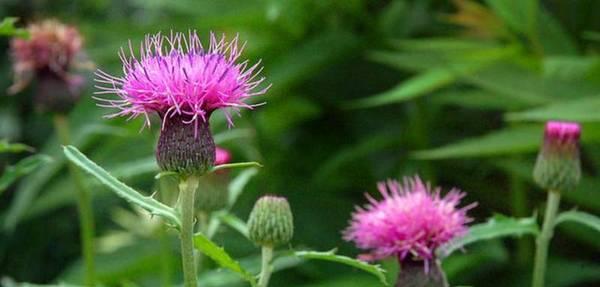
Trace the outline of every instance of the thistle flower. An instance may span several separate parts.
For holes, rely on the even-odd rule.
[[[34,77],[38,80],[35,102],[41,110],[64,111],[71,107],[79,96],[79,92],[84,78],[70,73],[76,57],[81,51],[83,40],[77,29],[73,26],[69,26],[54,20],[46,20],[36,23],[30,24],[27,28],[30,35],[30,39],[13,38],[10,43],[13,62],[13,71],[15,75],[14,83],[9,89],[9,93],[14,94],[24,89]]]
[[[353,215],[349,226],[344,232],[344,240],[352,241],[360,248],[370,252],[359,257],[364,260],[377,260],[396,255],[400,261],[411,260],[423,261],[426,268],[435,257],[435,249],[454,238],[465,234],[467,230],[466,224],[472,220],[465,213],[476,205],[472,204],[458,209],[459,202],[466,194],[454,188],[442,198],[440,194],[441,189],[437,187],[433,188],[427,183],[423,183],[419,177],[405,178],[403,184],[393,180],[378,183],[378,188],[383,197],[380,202],[368,195],[369,204],[364,207],[357,207],[357,211]]]
[[[275,246],[288,243],[292,239],[294,230],[293,217],[287,198],[275,196],[263,196],[256,202],[250,215],[248,221],[249,238],[257,245],[275,247]]]
[[[567,122],[550,121],[546,123],[543,143],[538,155],[534,170],[534,180],[543,188],[550,190],[572,190],[579,182],[581,175],[579,148],[579,142],[581,131],[579,124]]]
[[[242,108],[252,109],[255,105],[246,103],[247,98],[263,94],[270,88],[256,89],[266,78],[257,76],[261,73],[260,62],[250,66],[248,61],[237,62],[244,47],[238,47],[238,36],[227,42],[224,36],[219,39],[211,32],[209,46],[205,50],[195,32],[190,32],[187,36],[182,33],[171,33],[170,37],[161,34],[147,35],[141,46],[139,59],[136,58],[130,43],[130,57],[121,49],[120,56],[124,65],[124,76],[116,77],[99,70],[95,81],[99,83],[97,95],[114,94],[118,98],[108,98],[96,97],[100,106],[115,108],[119,111],[107,117],[125,116],[132,118],[144,115],[146,125],[150,126],[149,113],[157,113],[162,119],[162,127],[157,152],[157,159],[162,169],[185,173],[203,173],[214,164],[215,148],[208,124],[209,117],[216,109],[224,109],[228,123],[233,126],[230,111],[238,112]]]

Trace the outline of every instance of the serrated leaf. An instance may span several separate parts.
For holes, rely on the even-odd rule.
[[[245,280],[251,284],[252,286],[256,286],[256,280],[254,276],[247,271],[234,259],[222,248],[217,245],[206,237],[201,233],[198,233],[194,235],[194,244],[195,248],[201,251],[205,255],[212,259],[220,266],[235,272],[241,276]]]
[[[0,140],[0,153],[17,153],[26,151],[33,152],[34,150],[35,149],[31,147],[24,144],[18,143],[9,143],[7,139],[4,139]]]
[[[37,154],[39,155],[33,155],[23,159],[13,166],[8,166],[0,178],[0,194],[4,191],[14,182],[19,178],[30,173],[40,166],[44,164],[52,161],[52,158],[46,155]]]
[[[322,252],[318,251],[297,251],[293,252],[293,255],[304,259],[313,259],[330,261],[344,264],[367,272],[373,275],[379,279],[381,283],[387,286],[389,285],[385,276],[385,270],[378,265],[370,264],[366,262],[356,259],[345,256],[335,254],[333,250],[331,251]]]
[[[564,101],[541,107],[519,112],[510,113],[505,116],[506,119],[510,121],[535,121],[544,122],[550,120],[564,120],[582,122],[600,122],[600,113],[597,112],[600,110],[600,97],[594,96],[568,101]]]
[[[18,21],[18,18],[14,17],[5,17],[0,24],[0,36],[15,36],[23,38],[28,38],[29,34],[27,30],[19,28],[17,28],[13,25]]]
[[[523,126],[519,127],[509,128],[492,132],[482,136],[468,138],[463,140],[440,147],[427,150],[419,151],[412,153],[415,158],[424,160],[443,159],[463,157],[473,157],[492,156],[521,153],[536,150],[540,143],[540,138],[542,130],[541,126]]]
[[[600,233],[600,217],[585,212],[573,210],[572,211],[568,211],[560,213],[556,218],[555,225],[557,225],[566,222],[574,222],[590,227]]]
[[[65,146],[63,149],[65,154],[68,159],[79,167],[95,177],[102,183],[109,188],[116,194],[133,204],[137,205],[153,214],[164,218],[168,222],[177,228],[180,228],[181,222],[179,215],[175,210],[148,196],[144,196],[132,188],[123,183],[111,175],[105,170],[89,159],[76,148],[72,146]]]
[[[488,220],[486,223],[477,224],[470,227],[468,232],[465,236],[452,241],[439,248],[437,252],[439,257],[442,258],[446,257],[455,251],[465,246],[479,241],[511,236],[520,236],[528,234],[535,235],[539,234],[539,228],[534,217],[526,218],[514,218],[497,215]]]

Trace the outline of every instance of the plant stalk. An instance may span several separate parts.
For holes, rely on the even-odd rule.
[[[194,254],[194,245],[193,241],[194,227],[194,219],[195,215],[194,208],[195,207],[194,200],[196,190],[198,186],[198,177],[193,175],[181,180],[179,185],[182,222],[181,233],[180,232],[182,261],[184,280],[184,287],[197,287],[196,264]]]
[[[94,257],[95,253],[94,238],[95,231],[93,210],[92,205],[91,195],[84,183],[82,175],[79,170],[72,162],[68,161],[67,166],[72,179],[77,191],[77,203],[79,218],[81,247],[85,265],[85,282],[86,286],[95,286],[95,261]],[[70,136],[68,118],[62,114],[57,114],[53,117],[55,129],[61,143],[64,145],[70,144]]]
[[[266,246],[262,246],[262,265],[261,272],[259,278],[258,287],[267,287],[270,279],[273,268],[271,264],[272,263],[273,255],[273,248],[272,246],[264,245]]]
[[[532,287],[544,287],[544,281],[546,268],[548,249],[549,244],[552,237],[555,223],[555,219],[559,208],[560,200],[560,193],[551,189],[548,193],[547,203],[544,220],[541,233],[538,236],[536,243],[536,249],[534,265]]]

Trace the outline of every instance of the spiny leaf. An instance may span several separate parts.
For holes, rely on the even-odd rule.
[[[521,236],[527,234],[535,235],[540,231],[534,217],[526,218],[514,218],[498,215],[496,215],[490,219],[485,223],[477,224],[470,227],[467,235],[452,241],[439,248],[437,252],[439,257],[443,258],[448,256],[455,251],[469,244],[484,240],[510,236]]]
[[[292,254],[295,256],[306,259],[314,259],[330,261],[340,263],[351,266],[358,269],[368,272],[377,277],[381,282],[383,284],[387,286],[389,285],[385,276],[386,271],[379,266],[367,263],[363,261],[345,256],[335,254],[335,249],[330,251],[323,252],[317,251],[296,251]]]
[[[238,261],[234,260],[224,249],[218,246],[213,242],[206,237],[202,233],[198,233],[194,235],[194,244],[195,248],[201,251],[205,255],[209,257],[222,267],[228,269],[237,273],[244,279],[249,282],[252,286],[256,286],[256,280],[254,276],[247,271],[240,265]]]
[[[556,219],[555,224],[556,225],[566,222],[574,222],[585,225],[599,232],[600,232],[600,217],[584,212],[573,210],[569,211],[563,212],[558,215]]]
[[[130,202],[143,208],[155,215],[162,217],[177,228],[180,228],[181,222],[179,215],[175,210],[148,196],[145,196],[136,191],[132,188],[121,182],[99,166],[89,159],[76,148],[72,146],[65,146],[63,149],[67,158],[79,167],[94,176],[102,183],[111,189],[114,193]]]
[[[33,155],[23,159],[13,166],[7,167],[5,171],[0,178],[0,194],[4,191],[14,182],[19,178],[32,172],[41,165],[52,161],[52,158],[46,155],[37,154],[39,155]]]

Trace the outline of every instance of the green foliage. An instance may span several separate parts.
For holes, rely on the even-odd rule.
[[[0,140],[0,153],[17,153],[26,151],[33,152],[34,150],[33,148],[24,144],[18,143],[9,143],[7,139],[4,139]]]
[[[48,156],[39,154],[40,155],[33,155],[25,158],[16,163],[15,165],[7,167],[3,174],[0,177],[0,194],[4,191],[14,182],[19,178],[30,173],[40,166],[44,164],[52,161],[52,158]]]
[[[181,228],[181,221],[180,216],[177,211],[148,196],[145,196],[141,194],[112,176],[106,171],[89,159],[73,146],[66,146],[64,149],[65,156],[76,165],[96,178],[116,194],[133,204],[145,209],[154,215],[162,217],[170,224],[177,228]]]
[[[315,251],[297,251],[293,252],[293,255],[301,258],[308,259],[314,259],[321,260],[330,261],[350,266],[364,271],[370,273],[378,278],[382,284],[388,286],[387,280],[385,276],[385,271],[378,265],[369,264],[363,261],[355,259],[345,256],[335,254],[335,250],[323,252]]]
[[[0,36],[14,36],[22,38],[28,38],[29,34],[25,29],[17,28],[13,25],[18,21],[18,18],[14,17],[5,17],[0,23]]]
[[[556,225],[560,224],[564,222],[573,222],[581,224],[589,227],[593,229],[597,232],[600,232],[600,217],[584,212],[574,210],[568,211],[560,213],[557,217],[555,223]]]
[[[201,233],[194,234],[194,246],[205,255],[209,257],[219,264],[220,267],[228,269],[239,274],[243,278],[247,281],[253,286],[256,286],[257,283],[255,277],[243,268],[239,263],[239,262],[229,256],[229,254],[222,248],[218,246]]]
[[[517,219],[498,215],[488,220],[486,223],[474,225],[469,228],[467,235],[451,242],[442,247],[438,250],[439,256],[442,258],[446,257],[455,251],[469,244],[484,240],[489,240],[502,237],[529,235],[537,235],[539,231],[539,228],[534,218],[525,218]]]

